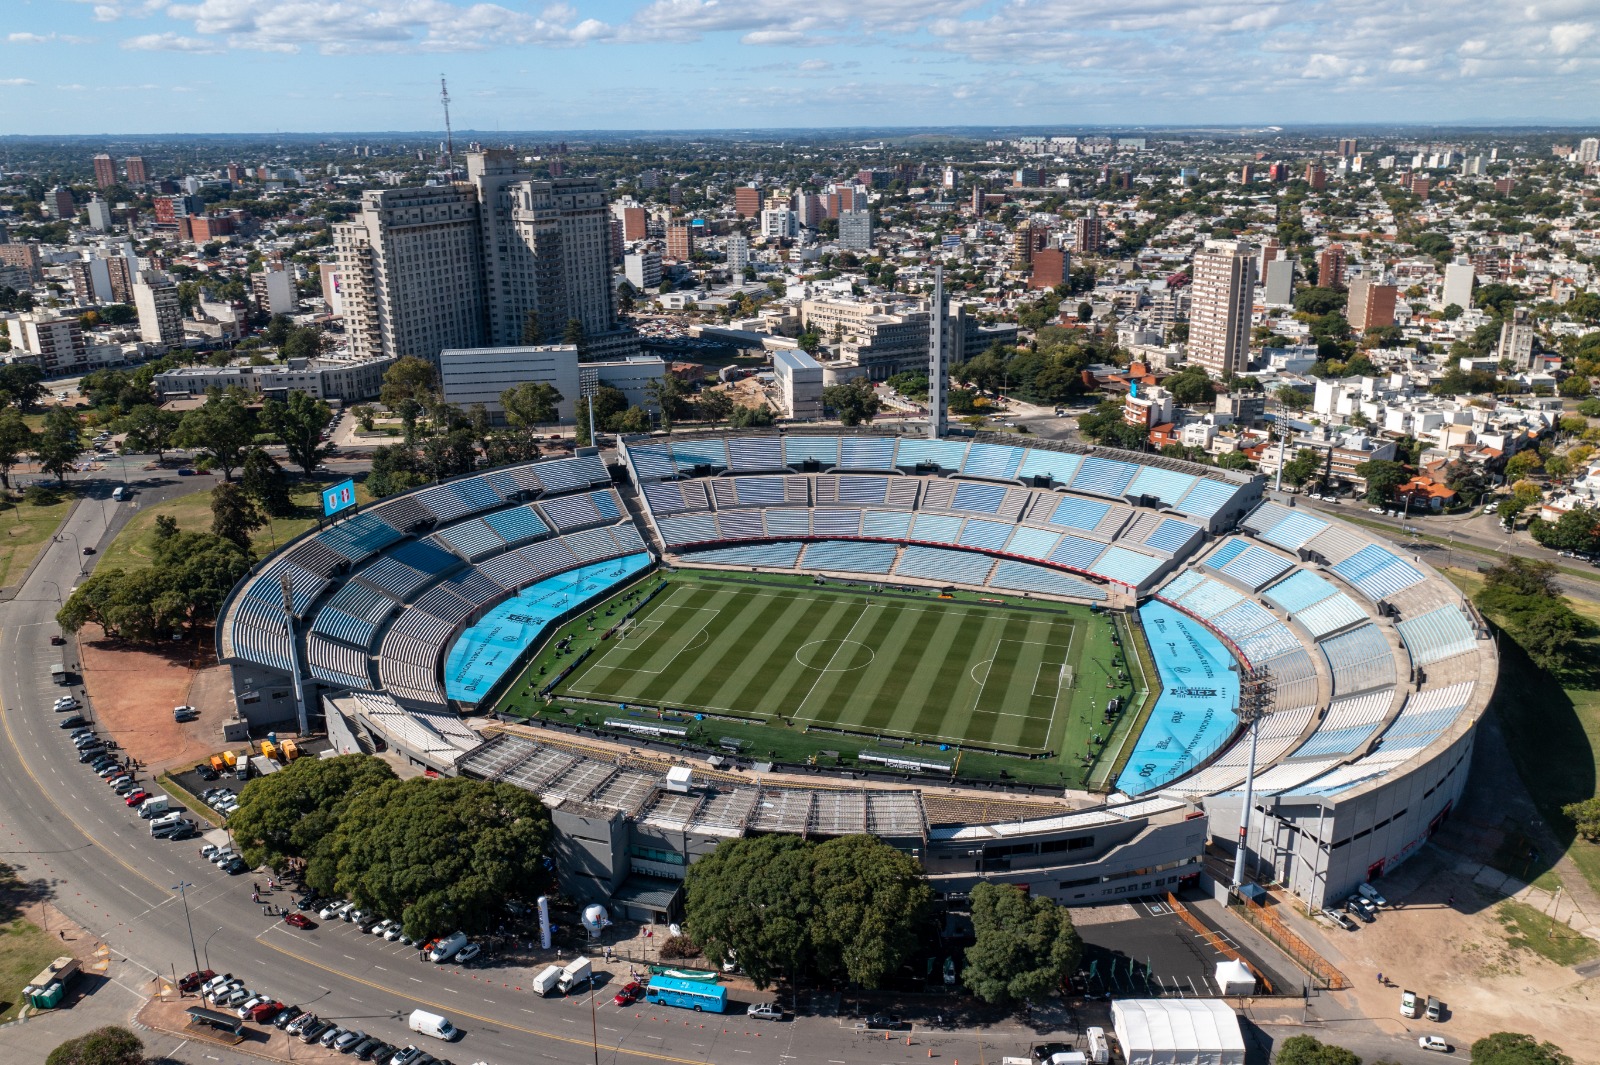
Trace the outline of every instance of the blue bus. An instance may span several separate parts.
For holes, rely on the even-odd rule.
[[[727,1006],[727,989],[717,984],[699,981],[682,980],[664,976],[652,976],[646,991],[645,1000],[650,1003],[717,1013],[725,1013]]]

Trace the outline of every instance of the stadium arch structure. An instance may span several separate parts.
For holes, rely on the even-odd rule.
[[[1245,869],[1319,909],[1413,854],[1450,813],[1464,786],[1476,725],[1496,682],[1494,643],[1470,604],[1427,564],[1336,519],[1263,498],[1263,479],[1155,456],[992,435],[937,440],[837,430],[690,434],[622,440],[608,463],[595,453],[478,473],[381,501],[283,547],[239,583],[218,617],[218,655],[232,666],[241,719],[261,727],[293,718],[297,683],[317,706],[340,749],[393,749],[436,771],[506,781],[538,793],[553,810],[564,890],[641,916],[671,913],[685,867],[726,839],[774,831],[822,837],[868,831],[917,855],[940,891],[959,896],[980,880],[1017,883],[1069,905],[1158,893],[1206,873],[1205,856],[1234,850],[1244,790],[1249,736],[1239,727],[1152,777],[1124,774],[1110,798],[1075,793],[1052,803],[985,789],[725,772],[697,765],[695,787],[685,794],[664,780],[671,757],[549,730],[502,724],[468,728],[459,713],[495,694],[452,695],[444,664],[465,630],[494,610],[527,597],[516,646],[535,648],[554,623],[612,594],[659,561],[908,582],[927,581],[1149,611],[1226,649],[1230,669],[1265,671],[1271,691],[1261,723]],[[1159,705],[1139,742],[1161,742]]]

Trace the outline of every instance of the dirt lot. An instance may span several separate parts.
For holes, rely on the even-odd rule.
[[[153,774],[171,766],[191,764],[223,747],[222,723],[231,717],[231,684],[226,667],[195,668],[193,644],[186,643],[169,648],[139,649],[104,637],[95,626],[87,626],[79,635],[81,671],[95,721],[120,743],[127,755],[145,764]],[[174,721],[173,708],[187,703],[200,709],[199,719],[181,724]]]
[[[1558,965],[1525,946],[1514,946],[1503,920],[1506,896],[1497,888],[1504,876],[1432,845],[1380,882],[1391,909],[1353,933],[1294,918],[1295,927],[1353,981],[1354,989],[1334,997],[1353,1014],[1372,1019],[1388,1032],[1439,1033],[1459,1048],[1495,1031],[1522,1031],[1556,1043],[1577,1061],[1600,1062],[1600,1030],[1593,1022],[1600,999],[1600,980],[1585,975],[1600,964]],[[1402,1019],[1398,1013],[1401,988],[1439,997],[1448,1009],[1443,1023]],[[1395,986],[1386,988],[1376,983],[1379,971]]]

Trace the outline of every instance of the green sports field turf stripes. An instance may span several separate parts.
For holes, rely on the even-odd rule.
[[[1060,752],[1076,709],[1089,709],[1098,692],[1078,692],[1071,680],[1083,676],[1080,625],[1089,621],[1064,612],[1028,612],[966,602],[922,601],[804,587],[744,587],[708,582],[673,583],[634,618],[622,637],[601,643],[587,662],[563,683],[558,695],[720,714],[1022,752]]]

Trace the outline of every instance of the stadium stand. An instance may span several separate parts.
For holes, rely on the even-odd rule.
[[[898,575],[928,580],[980,586],[985,584],[996,560],[986,556],[931,547],[912,546],[906,548],[894,571]]]
[[[804,544],[792,541],[782,543],[742,545],[731,547],[700,550],[686,557],[687,561],[717,565],[746,566],[776,569],[792,569],[796,566]]]
[[[1416,666],[1423,666],[1469,652],[1478,644],[1476,630],[1458,605],[1446,605],[1414,618],[1399,622],[1396,627]]]
[[[807,569],[874,574],[887,574],[893,566],[898,549],[893,544],[833,542],[819,542],[808,545],[802,557],[803,567]]]
[[[1327,660],[1336,694],[1351,694],[1378,687],[1393,687],[1396,677],[1394,657],[1389,644],[1375,624],[1368,623],[1341,635],[1323,641],[1318,645]]]

